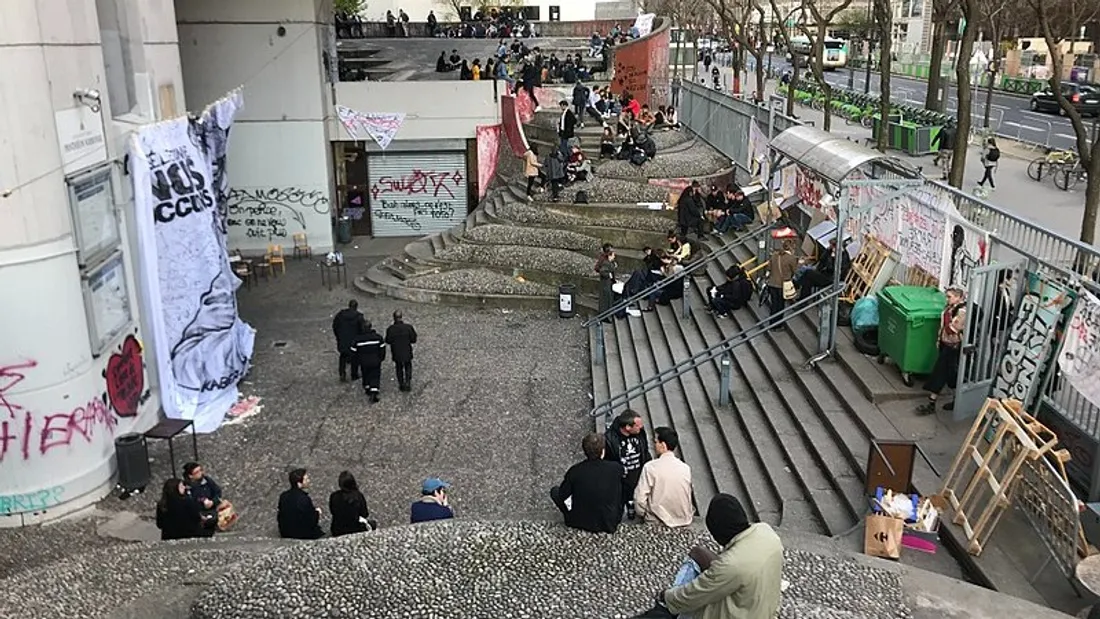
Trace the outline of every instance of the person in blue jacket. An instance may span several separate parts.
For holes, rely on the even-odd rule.
[[[438,520],[450,519],[454,517],[453,509],[448,505],[447,490],[450,484],[438,478],[433,477],[423,480],[420,500],[413,503],[410,510],[410,523],[417,523]]]

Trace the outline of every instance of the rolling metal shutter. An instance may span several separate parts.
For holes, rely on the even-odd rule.
[[[463,221],[467,215],[468,202],[467,197],[466,158],[464,152],[437,152],[433,153],[407,153],[371,154],[368,163],[369,202],[373,236],[378,237],[415,236],[425,235],[446,230]]]

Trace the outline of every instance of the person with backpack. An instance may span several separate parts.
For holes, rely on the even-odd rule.
[[[565,163],[565,156],[560,149],[554,149],[549,156],[545,167],[547,171],[547,176],[550,182],[551,190],[551,201],[555,202],[559,201],[561,192],[564,186],[566,178]]]
[[[991,189],[995,189],[994,179],[993,176],[998,164],[1000,156],[1000,152],[994,137],[990,136],[983,145],[981,160],[984,170],[983,178],[978,183],[978,187],[983,187],[988,180]]]
[[[955,387],[959,368],[961,345],[966,322],[966,303],[964,290],[957,286],[949,286],[946,291],[947,303],[941,315],[938,337],[938,355],[930,376],[924,385],[924,389],[929,392],[928,401],[917,409],[919,415],[930,415],[935,413],[938,396],[945,386]],[[949,402],[942,407],[945,411],[953,410],[954,402]]]
[[[952,121],[948,121],[930,142],[930,147],[938,149],[936,154],[933,160],[933,164],[939,166],[942,171],[942,180],[947,180],[951,166],[956,138],[956,131]]]

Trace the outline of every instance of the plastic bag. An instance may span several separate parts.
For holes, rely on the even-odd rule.
[[[878,299],[874,296],[867,296],[856,301],[851,311],[850,318],[852,328],[854,332],[861,332],[873,328],[877,328],[879,324],[879,316]]]

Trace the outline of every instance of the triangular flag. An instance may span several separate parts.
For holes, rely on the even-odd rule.
[[[362,134],[365,133],[375,140],[381,149],[385,150],[392,141],[403,123],[406,115],[402,113],[363,113],[337,104],[336,108],[339,119],[351,137],[357,140],[362,139]]]

